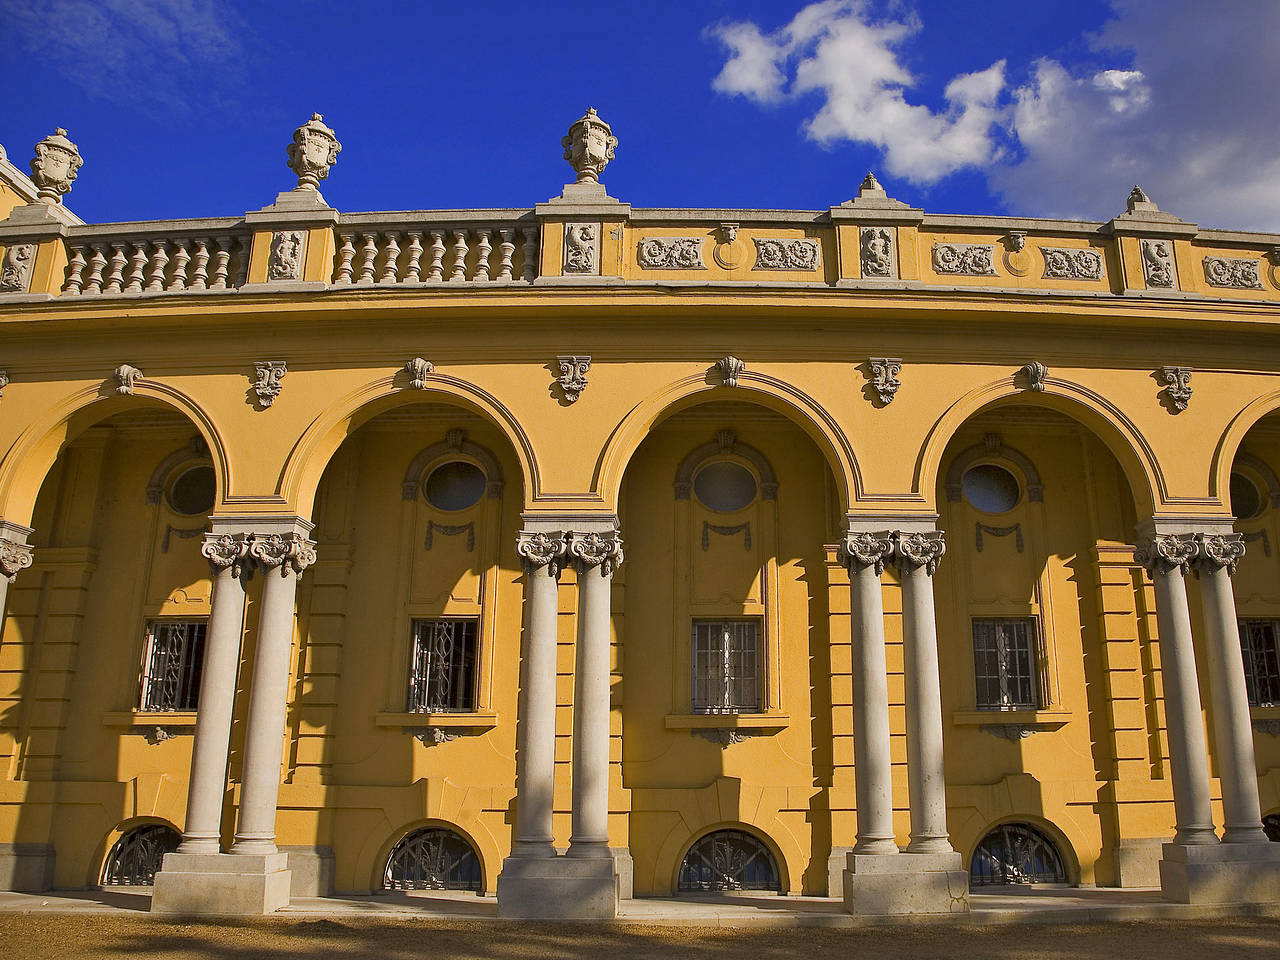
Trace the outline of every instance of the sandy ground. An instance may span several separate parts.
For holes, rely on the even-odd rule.
[[[273,919],[184,923],[130,915],[0,915],[0,956],[9,960],[106,960],[110,958],[193,958],[197,960],[272,960],[279,958],[342,960],[422,958],[449,960],[584,957],[606,960],[697,957],[712,960],[766,960],[801,957],[805,960],[923,960],[929,958],[964,960],[1116,960],[1216,960],[1277,960],[1280,956],[1280,920],[1248,918],[1214,921],[1108,923],[1095,925],[1025,925],[977,928],[948,925],[910,925],[844,930],[806,928],[742,930],[633,924],[612,926],[454,921],[407,918]]]

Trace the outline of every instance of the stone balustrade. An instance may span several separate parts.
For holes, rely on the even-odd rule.
[[[246,283],[250,255],[250,236],[238,219],[183,222],[184,229],[174,230],[170,223],[114,224],[97,227],[74,228],[66,239],[67,267],[61,296],[122,295],[235,290]]]
[[[338,228],[332,285],[336,286],[409,285],[464,281],[483,282],[533,282],[538,272],[539,223],[531,219],[518,220],[524,210],[480,211],[494,216],[492,220],[475,220],[474,213],[448,212],[370,218],[366,216],[343,218]]]

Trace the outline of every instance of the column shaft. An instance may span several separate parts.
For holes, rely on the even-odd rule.
[[[579,566],[579,608],[573,726],[571,856],[608,857],[608,810],[610,678],[609,655],[611,574],[606,574],[603,564]]]

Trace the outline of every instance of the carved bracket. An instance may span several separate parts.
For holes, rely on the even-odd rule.
[[[3,394],[3,389],[11,382],[10,377],[7,371],[0,369],[0,398]]]
[[[426,376],[434,372],[434,364],[420,357],[415,357],[405,364],[404,369],[408,374],[410,379],[409,386],[414,389],[422,390],[426,388]]]
[[[281,382],[287,372],[286,362],[281,360],[255,362],[256,378],[252,384],[251,388],[261,408],[265,409],[271,406],[282,391],[282,386]]]
[[[738,377],[745,371],[745,362],[733,356],[726,356],[715,362],[721,378],[722,385],[728,387],[738,387]]]
[[[560,374],[556,381],[562,393],[564,402],[567,406],[577,401],[588,384],[586,375],[591,365],[591,356],[557,356],[556,361]]]
[[[903,361],[899,358],[873,358],[868,359],[868,368],[870,375],[870,384],[881,406],[886,406],[892,401],[901,385],[899,374],[901,370]]]
[[[978,726],[981,731],[997,737],[1015,742],[1028,738],[1039,730],[1032,724],[1006,723],[1004,724],[986,724]]]
[[[1156,372],[1156,380],[1163,385],[1163,391],[1171,413],[1186,411],[1193,391],[1190,382],[1192,371],[1190,367],[1174,366],[1160,366]]]
[[[1046,365],[1038,361],[1031,361],[1020,368],[1019,373],[1025,384],[1025,389],[1032,392],[1044,392],[1049,371]]]
[[[417,727],[404,727],[404,731],[410,734],[427,748],[457,739],[462,734],[458,728],[451,728],[432,725]]]
[[[762,735],[759,731],[734,728],[718,728],[695,728],[691,730],[692,734],[722,746],[740,743],[749,738]]]

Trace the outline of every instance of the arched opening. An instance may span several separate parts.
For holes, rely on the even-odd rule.
[[[774,855],[761,839],[746,831],[735,829],[723,829],[710,832],[694,842],[682,860],[678,880],[678,892],[683,893],[714,893],[756,891],[781,893],[781,881]]]
[[[112,845],[102,871],[101,882],[102,886],[151,886],[166,853],[174,852],[181,841],[181,835],[171,825],[148,823],[129,829]]]
[[[1272,842],[1280,842],[1280,813],[1272,813],[1263,817],[1263,824],[1264,832],[1268,840]]]
[[[480,859],[468,840],[455,831],[437,827],[424,827],[407,833],[390,852],[383,875],[383,889],[391,891],[432,890],[466,890],[480,892],[483,888],[483,877]]]
[[[977,888],[1013,885],[1048,884],[1066,884],[1068,879],[1063,859],[1055,845],[1045,833],[1026,822],[1009,822],[998,825],[985,835],[975,851],[970,864],[970,885]]]

